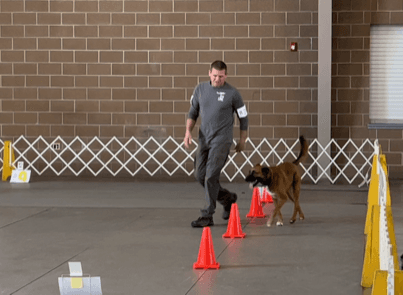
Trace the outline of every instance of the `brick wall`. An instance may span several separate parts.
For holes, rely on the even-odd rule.
[[[79,136],[85,140],[98,136],[105,139],[115,136],[119,138],[146,138],[152,135],[161,141],[170,135],[179,140],[183,138],[190,96],[197,83],[207,80],[210,63],[216,59],[223,59],[229,67],[229,82],[239,89],[248,108],[250,119],[249,137],[257,142],[264,137],[276,142],[280,137],[292,142],[303,133],[308,139],[317,138],[317,96],[318,0],[123,0],[60,0],[37,1],[33,0],[1,0],[0,5],[0,76],[1,80],[0,97],[0,135],[3,140],[14,139],[19,136],[53,138],[60,135],[64,138]],[[403,15],[402,1],[396,0],[334,0],[333,5],[332,127],[332,136],[342,142],[350,137],[358,140],[380,138],[383,149],[386,153],[392,173],[401,171],[403,139],[401,130],[368,130],[369,115],[369,29],[371,24],[400,23]],[[290,42],[298,42],[298,52],[289,52]],[[235,137],[239,134],[236,126]],[[193,135],[197,137],[197,127]]]
[[[378,138],[383,151],[386,155],[391,178],[400,178],[403,171],[402,164],[402,153],[403,149],[402,130],[378,130],[368,129],[369,119],[369,88],[370,66],[370,24],[403,24],[403,2],[399,0],[338,0],[333,2],[333,28],[332,81],[332,137],[339,139],[341,143],[348,138],[355,138],[358,142],[368,138],[372,140]]]
[[[162,139],[170,135],[182,140],[191,94],[197,83],[208,79],[209,64],[216,59],[223,59],[229,67],[229,82],[240,90],[250,114],[250,137],[254,139],[269,138],[274,139],[283,138],[294,140],[302,133],[311,138],[316,137],[317,101],[317,0],[178,0],[146,1],[116,0],[80,1],[2,0],[0,10],[1,36],[0,40],[1,58],[0,70],[1,80],[1,138],[5,140],[24,135],[28,137],[44,136],[50,138],[57,136],[70,137],[79,136],[84,138],[116,136],[120,138],[157,136]],[[289,52],[289,42],[299,42],[299,52]]]

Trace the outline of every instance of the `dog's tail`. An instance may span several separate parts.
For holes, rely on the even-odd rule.
[[[305,136],[300,136],[299,141],[300,139],[301,148],[300,153],[298,157],[293,163],[293,164],[298,165],[303,161],[304,161],[308,154],[308,144],[304,137]]]

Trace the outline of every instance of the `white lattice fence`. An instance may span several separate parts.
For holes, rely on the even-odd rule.
[[[28,139],[22,136],[12,143],[15,159],[13,165],[16,166],[18,161],[23,161],[26,169],[30,169],[39,175],[51,171],[58,176],[70,173],[76,176],[88,172],[96,176],[102,172],[115,176],[121,173],[125,173],[134,176],[144,171],[151,176],[163,171],[170,176],[176,173],[183,173],[189,176],[193,174],[193,160],[197,146],[197,142],[193,141],[194,145],[190,150],[186,150],[182,141],[178,141],[170,137],[164,140],[158,140],[152,137],[144,140],[140,140],[133,137],[124,140],[114,137],[107,140],[95,137],[87,142],[78,137],[76,137],[68,141],[60,137],[51,140],[47,140],[41,136],[35,139]],[[351,184],[355,180],[369,182],[365,175],[372,165],[371,160],[374,153],[374,144],[368,139],[358,144],[351,139],[342,144],[333,139],[324,147],[315,139],[309,144],[309,158],[306,162],[301,164],[303,171],[302,178],[317,183],[320,179],[327,178],[332,184],[340,180],[344,180]],[[297,158],[300,149],[299,140],[288,142],[282,139],[275,141],[264,139],[257,143],[247,138],[247,147],[244,153],[231,153],[228,160],[222,171],[223,175],[230,181],[240,177],[244,178],[249,169],[258,162],[269,166]],[[326,159],[328,163],[325,167],[321,167],[320,160]],[[60,143],[60,150],[53,149],[54,143]],[[4,151],[4,142],[0,140],[0,151]],[[326,153],[331,149],[331,154]]]

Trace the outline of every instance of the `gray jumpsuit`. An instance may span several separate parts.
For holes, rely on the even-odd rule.
[[[199,132],[199,145],[196,153],[195,162],[195,177],[205,189],[206,206],[201,211],[203,217],[212,217],[215,211],[217,201],[229,211],[228,205],[231,201],[232,195],[229,191],[221,187],[219,180],[220,174],[228,157],[233,139],[233,130],[234,118],[233,113],[235,112],[240,122],[240,130],[247,130],[248,126],[248,121],[247,112],[241,96],[237,90],[226,82],[222,87],[212,87],[209,81],[197,85],[191,98],[191,106],[189,112],[188,117],[196,121],[200,114],[201,119],[201,124]]]

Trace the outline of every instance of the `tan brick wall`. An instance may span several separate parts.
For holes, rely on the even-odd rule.
[[[302,133],[309,139],[317,138],[318,0],[77,0],[1,0],[0,5],[0,111],[1,139],[6,140],[23,135],[34,138],[40,135],[48,138],[81,136],[85,141],[95,136],[106,138],[114,136],[121,138],[154,136],[161,140],[171,136],[182,141],[190,96],[197,83],[207,80],[209,65],[213,60],[222,59],[227,63],[229,71],[228,81],[240,90],[250,115],[249,137],[255,142],[264,137],[276,142],[280,137],[293,142]],[[332,137],[344,141],[351,137],[359,142],[367,138],[379,138],[388,160],[392,174],[402,172],[402,130],[368,130],[369,116],[369,33],[371,24],[401,24],[403,13],[402,0],[333,0],[332,106]],[[298,42],[298,52],[289,52],[290,42]],[[235,138],[240,133],[235,127]],[[197,127],[193,134],[197,138]]]
[[[403,24],[403,2],[399,0],[363,0],[359,1],[345,0],[333,1],[333,43],[332,66],[332,137],[342,140],[352,138],[360,142],[367,138],[373,139],[378,138],[383,151],[386,155],[391,177],[401,177],[403,171],[402,162],[402,153],[403,135],[402,130],[378,130],[368,129],[369,117],[370,39],[370,25],[375,24]]]
[[[111,1],[101,0],[1,0],[0,5],[0,111],[0,135],[3,141],[23,135],[34,138],[40,135],[48,138],[80,136],[84,138],[117,136],[122,138],[155,136],[162,139],[171,136],[182,140],[191,92],[197,83],[208,79],[207,73],[210,63],[216,59],[223,59],[229,66],[229,81],[241,91],[250,115],[249,137],[256,142],[264,137],[274,140],[281,138],[293,140],[302,133],[311,139],[317,137],[317,96],[318,0],[115,0]],[[401,0],[334,0],[333,5],[332,103],[332,137],[342,141],[352,137],[359,142],[367,138],[379,138],[389,163],[392,175],[402,173],[402,130],[369,130],[369,37],[371,24],[403,24],[403,5]],[[299,51],[295,53],[289,51],[290,42],[298,42]]]
[[[228,64],[229,74],[228,81],[240,90],[250,114],[250,137],[254,139],[265,137],[273,139],[284,138],[294,139],[302,133],[309,138],[316,138],[317,88],[317,0],[160,0],[112,0],[60,0],[1,0],[0,5],[0,36],[1,118],[1,139],[6,140],[21,135],[32,137],[78,136],[83,137],[142,137],[152,135],[164,138],[170,135],[182,140],[191,94],[197,83],[208,79],[209,64],[216,59],[222,59]],[[299,52],[289,52],[290,42],[299,42]]]

